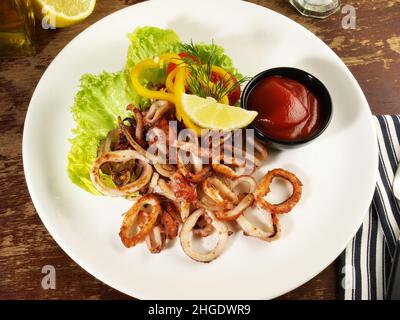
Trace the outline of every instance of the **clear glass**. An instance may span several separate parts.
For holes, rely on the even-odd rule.
[[[30,0],[0,0],[0,55],[19,53],[30,55],[34,54],[35,50],[33,42],[34,24],[34,15]]]
[[[322,19],[327,17],[331,15],[337,11],[340,7],[340,0],[289,0],[290,3],[303,15]]]

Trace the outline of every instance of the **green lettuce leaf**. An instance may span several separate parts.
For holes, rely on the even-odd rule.
[[[73,132],[76,136],[70,140],[71,144],[71,149],[68,156],[68,171],[70,179],[76,184],[86,190],[94,194],[98,194],[90,179],[90,168],[96,156],[99,142],[105,138],[108,132],[117,126],[117,116],[124,118],[127,114],[126,107],[137,95],[131,88],[125,72],[111,73],[105,72],[98,76],[87,74],[82,77],[81,82],[80,89],[75,98],[75,103],[72,108],[72,112],[77,125]]]
[[[128,37],[130,40],[130,45],[128,49],[127,56],[126,69],[128,72],[139,62],[145,59],[154,58],[164,53],[171,52],[179,53],[180,38],[172,29],[162,29],[150,26],[146,26],[135,29],[134,33],[129,33]]]

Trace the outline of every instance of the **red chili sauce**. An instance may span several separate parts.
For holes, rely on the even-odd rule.
[[[270,137],[282,140],[294,140],[303,139],[311,136],[320,127],[320,105],[316,96],[302,84],[294,80],[279,76],[270,76],[260,81],[251,91],[248,100],[248,108],[257,111],[258,115],[252,124]]]

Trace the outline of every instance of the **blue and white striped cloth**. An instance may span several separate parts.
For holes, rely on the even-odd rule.
[[[340,288],[341,298],[347,300],[384,299],[389,275],[396,244],[399,237],[400,217],[400,204],[394,196],[392,190],[392,185],[395,173],[399,164],[400,154],[400,116],[375,116],[374,120],[376,127],[379,149],[379,175],[372,203],[368,214],[356,235],[341,256],[340,277]]]

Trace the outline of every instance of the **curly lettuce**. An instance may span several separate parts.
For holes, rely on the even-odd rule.
[[[172,52],[178,53],[181,41],[178,35],[172,29],[162,29],[150,26],[138,28],[132,33],[128,33],[128,37],[130,41],[130,45],[128,49],[127,56],[126,69],[128,72],[138,63],[146,59],[156,57],[163,53]]]
[[[124,117],[127,113],[125,108],[137,95],[130,87],[125,72],[111,73],[105,72],[99,75],[95,75],[85,74],[81,79],[80,89],[75,98],[75,102],[71,110],[77,125],[73,132],[76,136],[70,140],[71,144],[71,148],[68,157],[68,170],[69,176],[73,183],[86,190],[94,194],[98,194],[97,190],[93,187],[90,177],[90,168],[97,155],[97,149],[99,142],[105,138],[108,132],[117,126],[117,116]]]

